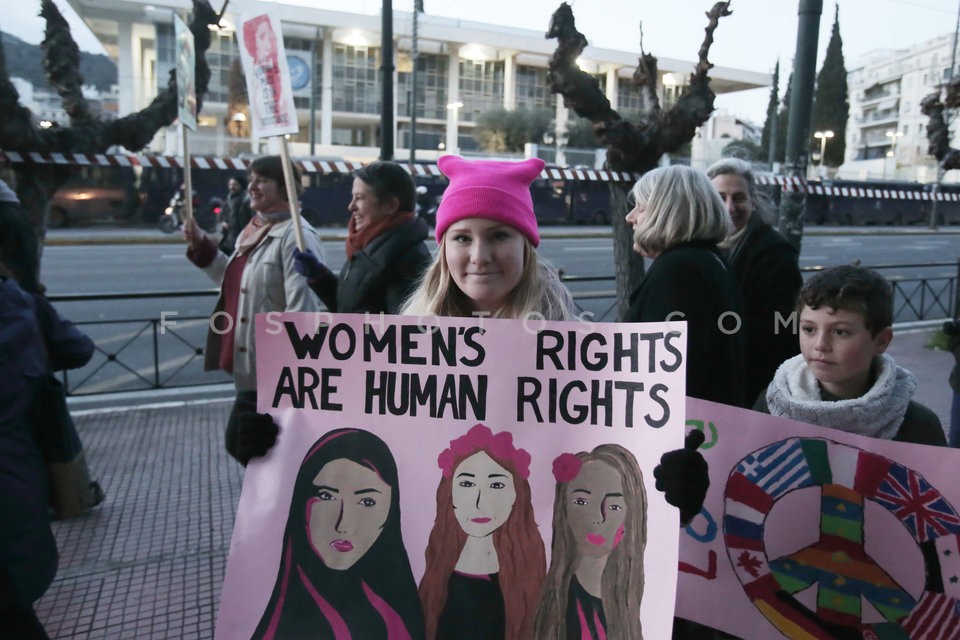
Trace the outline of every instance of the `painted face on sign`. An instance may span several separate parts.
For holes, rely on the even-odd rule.
[[[618,545],[624,534],[624,524],[627,514],[620,475],[615,469],[603,461],[595,460],[585,463],[576,477],[568,483],[566,494],[568,523],[581,555],[587,557],[602,557],[607,555]]]
[[[264,21],[257,26],[255,37],[256,52],[255,53],[257,61],[263,61],[276,55],[276,45],[273,33],[268,22]]]
[[[379,537],[389,514],[392,494],[392,488],[373,470],[346,459],[336,459],[324,465],[313,480],[315,495],[306,502],[306,525],[308,529],[308,538],[313,549],[328,567],[335,570],[347,570],[363,557]]]
[[[463,531],[471,536],[478,537],[488,536],[505,523],[509,517],[516,499],[516,489],[512,473],[499,464],[482,450],[461,461],[453,473],[452,499],[455,516]]]

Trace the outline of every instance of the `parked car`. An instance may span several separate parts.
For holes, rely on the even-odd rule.
[[[56,191],[51,199],[48,223],[49,228],[61,228],[81,224],[104,222],[128,221],[138,212],[139,202],[136,193],[119,186],[93,186],[80,183],[69,183]]]

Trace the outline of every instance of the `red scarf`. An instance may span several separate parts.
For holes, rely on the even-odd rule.
[[[351,216],[348,226],[348,235],[345,242],[347,260],[351,260],[355,252],[363,249],[374,239],[386,231],[411,221],[416,217],[413,211],[407,211],[388,215],[366,226],[359,233],[355,227],[355,219]]]

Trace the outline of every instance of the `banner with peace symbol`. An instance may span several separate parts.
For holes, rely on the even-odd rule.
[[[704,455],[710,467],[711,486],[703,508],[681,537],[677,615],[746,638],[960,638],[960,485],[955,481],[960,455],[957,450],[873,439],[689,398],[686,426],[706,432]]]

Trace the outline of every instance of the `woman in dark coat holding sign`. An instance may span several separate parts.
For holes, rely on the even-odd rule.
[[[374,162],[354,172],[346,251],[347,261],[337,276],[310,251],[294,252],[295,268],[308,279],[310,286],[331,312],[347,313],[381,313],[394,314],[415,286],[430,259],[430,254],[424,242],[428,234],[427,223],[414,215],[415,187],[413,180],[401,165],[390,162]]]

